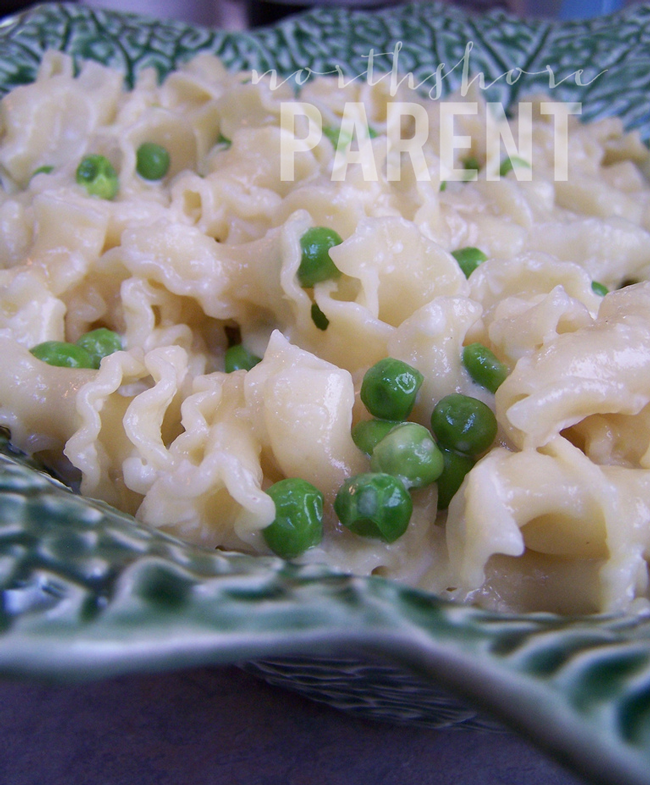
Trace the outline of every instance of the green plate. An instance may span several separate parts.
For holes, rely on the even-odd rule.
[[[0,675],[67,680],[237,662],[273,681],[364,716],[438,727],[451,725],[496,726],[495,719],[520,731],[596,782],[650,784],[650,617],[643,616],[563,618],[545,614],[508,616],[452,604],[378,578],[363,579],[337,574],[323,567],[297,567],[275,558],[257,558],[198,549],[153,531],[103,504],[81,499],[16,453],[4,437],[0,442]],[[233,68],[277,69],[286,75],[306,66],[322,73],[340,65],[349,76],[364,72],[369,52],[399,52],[399,70],[430,86],[435,72],[446,73],[441,86],[446,93],[460,85],[463,56],[469,57],[472,73],[483,72],[491,100],[509,102],[526,92],[548,89],[551,72],[556,83],[554,98],[581,101],[589,119],[615,113],[647,139],[650,129],[650,6],[640,6],[614,17],[571,23],[521,22],[499,12],[473,18],[442,4],[426,3],[371,14],[332,9],[319,10],[253,33],[227,33],[64,4],[45,5],[0,23],[0,90],[33,80],[44,49],[52,47],[119,67],[131,78],[142,68],[153,65],[163,74],[202,50],[218,54]]]

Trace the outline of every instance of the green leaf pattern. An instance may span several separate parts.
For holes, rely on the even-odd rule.
[[[216,53],[231,69],[265,71],[272,68],[285,76],[307,67],[318,73],[335,73],[338,67],[350,78],[366,72],[370,51],[375,53],[376,70],[390,70],[396,45],[401,46],[398,57],[400,74],[409,74],[428,91],[435,83],[433,76],[442,64],[442,90],[446,96],[461,86],[463,56],[469,43],[470,76],[483,72],[486,84],[494,83],[486,96],[507,105],[525,95],[544,90],[558,100],[583,101],[585,120],[615,114],[623,118],[628,128],[639,128],[644,138],[650,138],[650,111],[644,98],[650,88],[650,70],[647,65],[650,48],[650,6],[635,6],[614,18],[602,17],[586,21],[556,23],[543,20],[521,21],[499,10],[479,17],[469,17],[460,9],[435,2],[411,4],[373,13],[336,8],[322,8],[284,21],[274,27],[235,33],[194,27],[177,21],[158,21],[116,12],[95,10],[69,3],[41,5],[0,25],[0,93],[34,79],[42,53],[48,48],[63,49],[78,58],[95,59],[124,71],[130,84],[141,69],[153,66],[162,76],[200,52]],[[550,90],[547,66],[551,68],[557,85]],[[505,74],[513,72],[508,85]]]

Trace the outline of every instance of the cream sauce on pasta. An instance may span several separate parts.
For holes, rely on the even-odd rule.
[[[274,517],[274,505],[264,488],[286,476],[299,476],[315,484],[325,497],[325,537],[301,557],[358,574],[379,574],[454,598],[503,610],[622,611],[647,602],[650,535],[650,282],[650,188],[642,172],[648,150],[613,117],[587,126],[570,119],[568,181],[553,180],[552,121],[536,111],[533,126],[534,178],[520,182],[514,171],[497,181],[451,182],[444,188],[437,133],[423,147],[429,180],[405,165],[399,182],[385,178],[387,105],[392,99],[383,83],[339,85],[321,77],[303,87],[299,101],[312,103],[332,126],[340,122],[345,101],[362,103],[375,133],[370,143],[380,175],[369,181],[354,164],[343,181],[332,180],[335,150],[328,138],[296,156],[293,182],[281,178],[281,104],[294,99],[291,91],[228,72],[216,58],[204,54],[158,83],[152,70],[141,73],[134,89],[126,91],[120,73],[88,61],[75,77],[70,57],[48,52],[35,83],[14,89],[0,104],[0,347],[0,423],[9,427],[16,445],[31,453],[63,457],[81,474],[81,493],[105,500],[148,524],[205,546],[269,554],[261,533]],[[331,504],[342,481],[370,465],[349,434],[354,423],[367,416],[357,396],[366,368],[388,355],[406,361],[425,377],[411,418],[427,426],[435,402],[452,391],[478,397],[495,411],[499,425],[498,443],[470,471],[446,513],[437,514],[436,485],[413,493],[414,511],[407,533],[392,545],[354,535],[338,523]],[[98,371],[51,367],[28,351],[43,340],[74,340],[96,326],[106,326],[123,336],[124,350],[104,358]],[[342,278],[304,290],[297,281],[302,233],[320,224],[338,231],[344,242],[330,251]],[[111,202],[90,196],[75,181],[76,166],[88,152],[108,156],[119,173],[119,194]],[[511,372],[495,396],[474,382],[461,362],[462,347],[477,340],[490,348]],[[146,181],[136,173],[136,149],[145,140],[164,145],[171,155],[170,173],[160,182]],[[235,327],[262,362],[250,371],[223,372],[227,328]],[[478,117],[458,116],[458,130],[472,138],[471,154],[484,158],[485,105],[478,96]],[[450,251],[476,245],[489,257],[467,280]],[[421,104],[434,132],[440,125],[440,104],[407,94],[402,99]],[[330,322],[319,330],[310,315],[314,301]],[[594,279],[613,290],[603,298],[591,289]]]

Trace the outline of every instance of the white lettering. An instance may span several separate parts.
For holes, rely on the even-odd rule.
[[[477,176],[476,171],[454,168],[454,152],[455,148],[470,149],[472,142],[471,136],[466,135],[458,136],[454,135],[454,119],[456,115],[477,115],[478,106],[476,102],[442,102],[440,106],[440,152],[442,175],[444,180],[459,181],[475,180]]]
[[[363,177],[366,182],[377,181],[378,177],[368,126],[367,116],[364,104],[360,102],[346,102],[334,158],[332,178],[333,181],[345,181],[348,164],[357,163],[362,167]],[[351,143],[356,138],[358,146],[356,150],[351,149]]]
[[[280,123],[281,127],[281,143],[280,147],[281,161],[281,181],[291,181],[295,179],[294,159],[296,152],[306,152],[316,147],[322,136],[322,118],[319,110],[311,104],[300,102],[282,102]],[[307,134],[300,138],[296,137],[296,130],[297,121],[304,117],[307,121],[300,124],[303,126],[307,125]]]
[[[554,116],[554,181],[568,181],[568,117],[572,114],[576,115],[582,113],[582,103],[542,102],[540,106],[540,113]]]
[[[409,102],[392,102],[387,104],[387,134],[388,138],[387,161],[387,181],[399,181],[401,176],[401,154],[409,154],[417,181],[430,181],[430,175],[423,151],[423,145],[427,142],[429,133],[428,115],[422,105]],[[402,123],[402,118],[409,116],[414,119],[414,134],[409,138],[403,139],[401,135]]]

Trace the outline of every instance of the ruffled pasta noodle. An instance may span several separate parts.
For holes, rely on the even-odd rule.
[[[534,176],[452,182],[441,190],[440,104],[402,91],[392,97],[385,83],[347,85],[319,77],[301,88],[300,101],[316,106],[326,126],[339,127],[347,103],[362,108],[375,133],[368,139],[378,177],[364,178],[361,163],[349,165],[343,181],[332,177],[336,149],[326,135],[311,149],[295,154],[293,180],[281,177],[281,103],[295,100],[291,89],[228,72],[216,58],[202,54],[159,83],[152,70],[141,73],[134,89],[126,91],[120,73],[87,61],[75,77],[70,57],[47,52],[35,83],[14,89],[0,104],[0,351],[0,420],[18,447],[79,474],[81,492],[126,510],[145,523],[208,547],[269,554],[262,532],[276,515],[267,487],[285,477],[300,477],[316,485],[325,497],[325,538],[299,558],[304,562],[324,561],[345,572],[384,575],[446,596],[502,610],[611,611],[647,606],[650,545],[650,282],[650,189],[643,173],[648,150],[613,117],[586,126],[570,118],[568,180],[553,178],[553,125],[532,98]],[[369,460],[352,441],[351,426],[369,416],[357,397],[364,372],[386,355],[408,362],[425,377],[411,419],[428,426],[435,401],[457,391],[481,399],[497,413],[498,439],[468,474],[446,512],[438,512],[436,485],[413,492],[414,514],[406,533],[392,545],[355,535],[338,523],[332,504],[339,486],[350,475],[369,470]],[[391,99],[420,104],[432,130],[421,152],[429,177],[422,180],[405,155],[399,181],[387,179],[386,133]],[[45,340],[72,341],[102,325],[121,334],[124,349],[104,358],[98,370],[59,368],[36,359],[28,350]],[[303,290],[297,280],[301,236],[312,226],[329,226],[344,238],[330,253],[342,276]],[[119,192],[112,201],[91,196],[74,180],[77,165],[90,152],[107,156],[119,174]],[[510,373],[494,395],[475,383],[462,362],[463,346],[479,341],[492,350]],[[457,132],[471,137],[471,154],[493,169],[483,138],[489,107],[475,94],[477,113],[456,117]],[[147,181],[136,173],[136,150],[145,140],[165,146],[171,157],[170,171],[159,181]],[[224,354],[233,330],[262,361],[249,371],[224,372]],[[477,246],[489,257],[467,279],[450,251]],[[312,304],[327,317],[327,329],[315,326]],[[604,298],[592,290],[593,280],[612,290]]]

